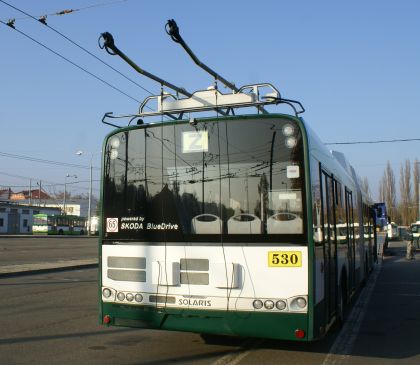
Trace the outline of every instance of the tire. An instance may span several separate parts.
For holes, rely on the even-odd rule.
[[[61,228],[58,232],[58,235],[63,235],[64,233],[62,229]]]

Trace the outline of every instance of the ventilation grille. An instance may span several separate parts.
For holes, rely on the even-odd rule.
[[[181,284],[198,285],[209,285],[209,273],[208,275],[209,267],[209,260],[205,259],[181,259],[180,262],[181,277],[180,278]]]
[[[142,257],[123,257],[111,256],[107,258],[107,267],[108,265],[107,276],[108,278],[117,281],[145,282],[146,282],[146,258]]]

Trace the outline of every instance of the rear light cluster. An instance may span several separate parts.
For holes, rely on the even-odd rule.
[[[298,296],[300,297],[295,297],[287,299],[255,299],[252,303],[253,308],[256,310],[269,310],[267,311],[275,310],[293,312],[303,312],[307,311],[307,298],[303,296]]]
[[[115,290],[108,288],[103,288],[102,292],[102,296],[104,300],[109,301],[115,301],[129,303],[141,303],[143,300],[143,295],[139,293],[127,292],[116,292]]]

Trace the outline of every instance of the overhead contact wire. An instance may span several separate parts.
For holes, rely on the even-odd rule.
[[[40,22],[53,31],[65,39],[69,42],[94,58],[101,63],[114,71],[124,78],[140,88],[144,91],[152,95],[152,92],[148,90],[115,68],[106,62],[101,59],[91,52],[67,36],[56,29],[52,27],[45,22]],[[8,6],[34,20],[39,22],[39,19],[32,15],[2,0],[0,2]]]
[[[126,93],[120,89],[106,81],[79,65],[47,46],[25,33],[14,27],[9,26],[8,24],[0,20],[0,23],[11,28],[16,31],[20,34],[31,40],[40,46],[46,49],[60,58],[66,61],[71,64],[75,67],[81,70],[109,87],[122,94],[134,101],[135,101],[140,104],[140,101]]]

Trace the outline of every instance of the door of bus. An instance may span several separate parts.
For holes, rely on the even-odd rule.
[[[322,211],[323,233],[324,261],[325,294],[326,312],[328,322],[335,314],[337,302],[337,289],[336,267],[337,265],[337,245],[335,223],[335,208],[334,193],[333,178],[324,171],[322,171]]]

